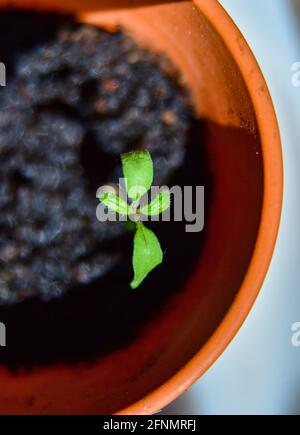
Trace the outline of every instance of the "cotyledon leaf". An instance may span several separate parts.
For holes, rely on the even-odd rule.
[[[150,153],[146,150],[141,150],[122,154],[121,156],[123,173],[127,194],[133,201],[137,200],[150,189],[151,185],[153,181],[153,164],[152,159]]]
[[[163,253],[158,239],[154,233],[149,229],[144,226],[140,221],[137,225],[137,229],[134,238],[133,264],[134,274],[134,278],[130,285],[132,289],[136,289],[142,282],[151,271],[162,262],[163,258]]]
[[[153,216],[158,215],[162,213],[170,207],[170,192],[168,189],[164,189],[159,192],[156,196],[150,203],[145,205],[141,207],[139,211],[143,214],[149,216]]]
[[[99,200],[106,206],[111,210],[119,214],[126,215],[128,215],[130,208],[127,202],[124,200],[119,196],[114,193],[110,192],[102,192],[98,197]]]

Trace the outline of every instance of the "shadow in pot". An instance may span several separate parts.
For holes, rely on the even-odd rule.
[[[186,222],[171,222],[149,223],[158,236],[165,251],[164,263],[150,274],[141,287],[134,291],[129,286],[132,276],[131,256],[132,252],[132,234],[128,234],[122,241],[118,240],[120,250],[124,252],[126,260],[120,263],[111,273],[89,285],[82,285],[73,289],[60,299],[47,302],[36,300],[29,300],[17,305],[0,309],[0,318],[7,326],[7,348],[1,354],[0,362],[13,370],[23,367],[29,368],[60,362],[71,364],[96,358],[128,345],[138,336],[147,322],[153,321],[174,293],[183,291],[185,281],[193,272],[199,259],[205,238],[206,232],[190,233],[185,232]],[[207,218],[213,189],[212,179],[203,143],[199,144],[199,138],[203,137],[202,125],[200,121],[195,121],[191,131],[184,165],[174,176],[169,185],[190,186],[205,186],[205,213]]]

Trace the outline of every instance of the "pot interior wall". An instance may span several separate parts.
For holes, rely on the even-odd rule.
[[[91,1],[83,2],[73,1],[65,2],[65,6],[78,13],[81,20],[110,27],[122,25],[142,44],[167,54],[180,69],[184,81],[189,87],[202,125],[194,142],[203,150],[212,182],[206,188],[207,205],[203,245],[196,270],[187,283],[184,290],[172,297],[167,306],[145,325],[137,338],[128,346],[91,363],[71,366],[56,365],[19,373],[9,373],[5,367],[0,368],[0,413],[109,413],[116,412],[140,399],[167,380],[199,350],[220,323],[238,291],[248,266],[255,244],[261,211],[263,183],[262,157],[253,108],[244,82],[232,57],[220,37],[191,1],[187,1],[136,7],[116,7],[121,3]],[[30,1],[30,5],[60,7],[59,2]],[[114,7],[107,9],[107,3],[112,3]]]

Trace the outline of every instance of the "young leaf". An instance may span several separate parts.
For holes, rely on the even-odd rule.
[[[130,285],[132,289],[136,289],[150,272],[163,261],[163,253],[159,242],[156,236],[152,231],[146,228],[141,222],[137,224],[137,229],[134,238],[133,266],[134,272],[134,278]]]
[[[140,207],[140,212],[145,215],[149,216],[153,216],[158,215],[162,213],[170,207],[170,194],[169,190],[165,189],[164,189],[159,191],[159,192],[156,196],[150,203]]]
[[[106,206],[113,211],[119,214],[124,215],[128,215],[129,211],[129,206],[126,201],[125,201],[119,196],[114,193],[110,192],[102,192],[98,197],[99,200]]]
[[[122,163],[123,173],[125,180],[126,190],[129,197],[134,201],[138,200],[140,197],[150,189],[153,179],[153,164],[149,151],[144,150],[126,153],[121,155]]]

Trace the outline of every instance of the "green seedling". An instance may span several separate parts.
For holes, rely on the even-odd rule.
[[[150,190],[153,180],[153,164],[151,156],[147,150],[126,153],[121,155],[123,174],[125,181],[126,194],[130,202],[128,202],[112,191],[99,193],[98,199],[111,210],[118,214],[129,217],[128,223],[133,223],[135,232],[134,236],[133,257],[132,261],[134,273],[134,277],[130,285],[132,289],[136,289],[143,281],[149,273],[163,261],[163,253],[159,241],[154,232],[147,228],[141,220],[142,215],[149,216],[158,216],[170,207],[170,192],[166,189],[160,189],[158,194],[149,204],[141,205],[141,197]]]

